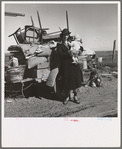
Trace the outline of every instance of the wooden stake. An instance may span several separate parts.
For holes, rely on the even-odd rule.
[[[68,16],[68,12],[66,10],[66,16],[67,28],[69,31],[69,27]]]
[[[115,54],[116,42],[116,40],[114,40],[113,45],[113,51],[112,60],[112,64],[114,62]]]

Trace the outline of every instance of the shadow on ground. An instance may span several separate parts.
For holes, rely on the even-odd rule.
[[[21,83],[12,84],[10,83],[5,85],[5,97],[15,98],[19,98],[22,97],[20,98],[26,97],[24,98],[35,97],[41,99],[41,98],[45,98],[49,100],[53,100],[62,101],[58,99],[54,92],[53,88],[51,88],[47,86],[46,86],[45,82],[40,83],[36,83],[31,81],[32,82],[28,82],[24,83],[24,85],[23,87]]]

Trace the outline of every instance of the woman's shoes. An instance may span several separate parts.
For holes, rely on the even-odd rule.
[[[66,105],[68,103],[69,99],[69,97],[68,97],[64,100],[63,104]]]
[[[75,103],[80,104],[80,102],[78,98],[77,97],[77,93],[78,92],[74,91],[71,90],[69,94],[69,97],[66,98],[63,103],[65,106],[67,104],[69,100],[73,100]],[[74,92],[74,96],[73,94]]]
[[[74,102],[78,104],[80,104],[80,102],[78,98],[77,97],[77,90],[74,90]]]
[[[71,100],[72,102],[74,95],[72,89],[69,94],[69,100]]]
[[[80,102],[77,97],[78,96],[74,96],[74,101],[75,103],[80,104]]]
[[[78,96],[74,96],[74,102],[78,104],[80,104],[80,102],[77,97]],[[66,105],[68,103],[69,99],[69,97],[68,97],[64,100],[63,104]]]

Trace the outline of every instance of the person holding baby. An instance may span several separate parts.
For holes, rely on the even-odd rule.
[[[59,70],[61,71],[63,84],[64,84],[64,88],[66,97],[63,102],[65,104],[67,104],[69,100],[73,100],[75,103],[79,104],[80,102],[77,96],[78,90],[81,87],[83,79],[83,75],[81,69],[77,60],[76,61],[76,56],[73,58],[74,49],[72,49],[76,46],[72,46],[76,43],[70,43],[68,40],[70,33],[68,29],[64,29],[61,34],[61,43],[58,43],[57,46],[57,52],[60,58],[61,62],[61,64]],[[77,48],[76,51],[81,50]],[[72,94],[74,95],[72,99]],[[78,42],[79,46],[80,48],[80,45]],[[77,53],[79,52],[75,52]],[[75,54],[77,55],[79,54]],[[74,63],[73,62],[74,59]]]

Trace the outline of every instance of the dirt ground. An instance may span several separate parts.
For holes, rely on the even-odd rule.
[[[80,99],[80,104],[77,104],[72,101],[69,101],[67,105],[63,105],[62,101],[59,101],[58,99],[53,92],[50,92],[45,85],[37,86],[34,88],[30,88],[29,93],[30,93],[34,90],[39,93],[41,93],[41,98],[36,97],[34,96],[23,98],[21,94],[15,97],[5,97],[4,102],[4,116],[7,117],[116,117],[118,113],[117,114],[118,109],[117,104],[118,106],[118,99],[117,94],[118,90],[117,83],[118,79],[115,76],[111,75],[107,75],[109,76],[104,76],[102,77],[103,81],[103,86],[99,88],[98,87],[94,88],[90,87],[86,87],[82,86],[79,90],[78,95],[79,101]],[[102,72],[102,74],[107,73],[109,72]]]

